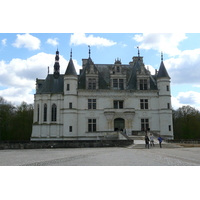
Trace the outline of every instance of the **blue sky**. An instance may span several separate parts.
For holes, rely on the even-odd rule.
[[[47,75],[47,68],[50,67],[50,73],[53,73],[53,66],[55,59],[55,53],[58,47],[60,54],[60,58],[61,74],[65,71],[69,60],[71,47],[73,52],[73,59],[78,73],[81,67],[83,58],[88,58],[88,45],[91,45],[91,56],[94,62],[98,64],[104,63],[109,64],[113,64],[116,58],[120,58],[123,64],[128,64],[137,53],[137,46],[140,46],[140,55],[144,57],[144,62],[153,74],[159,67],[161,59],[160,52],[163,51],[164,55],[164,62],[170,76],[171,76],[172,104],[173,108],[177,108],[183,105],[190,105],[200,109],[200,31],[198,27],[199,11],[198,1],[194,0],[181,2],[181,7],[179,1],[170,1],[159,3],[154,0],[150,1],[144,0],[134,2],[126,0],[122,1],[109,1],[105,0],[97,1],[87,0],[83,1],[79,0],[74,0],[66,3],[60,0],[54,1],[40,1],[38,0],[26,2],[22,0],[17,1],[9,0],[2,3],[2,9],[0,13],[1,22],[0,45],[0,96],[13,103],[18,104],[25,100],[28,103],[33,103],[33,98],[35,91],[35,78],[45,79]]]
[[[140,46],[140,54],[143,58],[145,64],[150,70],[154,74],[155,69],[159,69],[161,58],[161,50],[164,54],[164,63],[171,78],[172,100],[172,104],[173,108],[177,108],[183,105],[190,105],[200,109],[200,34],[198,33],[190,34],[192,33],[0,33],[0,95],[13,103],[18,104],[25,100],[28,103],[33,103],[33,99],[35,91],[35,79],[40,78],[44,79],[47,75],[47,69],[49,65],[50,73],[53,73],[53,66],[55,59],[55,53],[58,47],[60,54],[60,59],[61,73],[63,73],[66,69],[70,55],[70,50],[72,49],[74,62],[78,73],[81,67],[83,58],[88,58],[88,45],[91,45],[91,57],[95,64],[113,64],[116,58],[120,58],[123,64],[127,64],[131,61],[133,56],[137,56],[137,46]]]

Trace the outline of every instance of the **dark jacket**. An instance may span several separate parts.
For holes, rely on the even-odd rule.
[[[150,141],[148,136],[145,136],[145,143],[147,143],[148,145],[149,141]]]
[[[163,139],[160,137],[158,137],[159,142],[161,143]]]

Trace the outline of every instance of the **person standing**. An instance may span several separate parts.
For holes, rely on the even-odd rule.
[[[145,148],[149,148],[149,138],[147,134],[145,136]]]
[[[151,132],[149,137],[150,141],[150,145],[152,146],[156,146],[154,144],[154,137],[152,133]]]
[[[160,147],[161,149],[162,147],[162,140],[163,140],[161,136],[159,135],[158,139]]]

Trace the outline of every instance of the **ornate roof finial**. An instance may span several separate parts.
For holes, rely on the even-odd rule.
[[[161,50],[161,63],[163,60],[163,52]]]
[[[59,54],[58,47],[57,48],[56,54]]]
[[[70,55],[70,59],[72,59],[72,49],[71,47]]]
[[[89,59],[90,57],[90,53],[91,55],[90,49],[90,45],[88,45],[89,49]]]
[[[137,47],[138,49],[138,57],[140,57],[139,46]]]

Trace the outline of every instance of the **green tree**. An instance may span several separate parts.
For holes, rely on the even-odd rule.
[[[33,105],[31,104],[27,104],[26,102],[22,102],[19,106],[15,106],[8,102],[2,97],[0,97],[0,140],[30,140],[32,130],[33,114]]]
[[[189,106],[182,106],[182,107],[178,109],[173,111],[173,115],[174,133],[174,138],[177,139],[200,139],[200,112],[196,109],[188,105]]]
[[[3,140],[8,140],[9,138],[10,133],[11,135],[12,126],[12,122],[14,113],[14,109],[15,109],[13,105],[5,100],[3,97],[0,97],[0,139]]]
[[[32,130],[33,114],[33,105],[31,104],[27,104],[26,102],[22,102],[19,106],[16,106],[16,109],[14,117],[13,124],[12,139],[15,140],[30,140]]]

